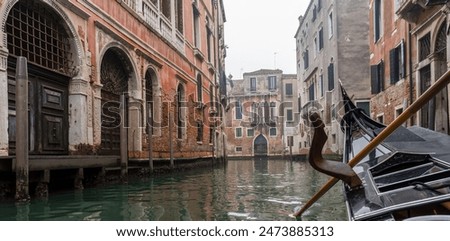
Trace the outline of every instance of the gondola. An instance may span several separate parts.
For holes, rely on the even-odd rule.
[[[309,155],[309,161],[314,168],[333,177],[322,188],[304,207],[293,215],[299,219],[300,215],[341,179],[343,182],[343,191],[349,220],[356,221],[371,220],[375,221],[426,220],[445,220],[450,221],[450,136],[417,126],[405,128],[402,123],[408,119],[438,92],[450,82],[450,74],[448,73],[440,79],[439,85],[424,94],[389,126],[384,125],[373,120],[361,109],[356,107],[342,87],[343,105],[345,112],[341,120],[341,128],[344,133],[345,139],[342,162],[325,160],[322,156],[321,152],[327,138],[324,131],[324,125],[317,113],[309,113],[309,120],[314,129],[314,134]]]
[[[344,185],[344,191],[349,220],[410,220],[443,219],[450,220],[450,136],[417,126],[407,128],[400,126],[353,168],[361,181],[362,185],[354,187]],[[342,128],[345,134],[345,142],[343,162],[347,163],[377,135],[383,130],[386,126],[371,119],[360,109],[355,106],[343,90],[345,114],[341,122]]]

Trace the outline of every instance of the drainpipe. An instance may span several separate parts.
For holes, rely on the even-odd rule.
[[[16,144],[16,158],[15,162],[16,182],[16,190],[15,197],[16,201],[26,201],[30,199],[29,192],[29,158],[28,154],[29,150],[28,137],[28,99],[28,83],[27,60],[25,57],[17,57],[16,74]]]

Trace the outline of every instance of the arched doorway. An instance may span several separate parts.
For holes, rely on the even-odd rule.
[[[447,32],[446,34],[447,25],[445,21],[440,27],[437,36],[435,46],[435,80],[439,79],[447,70]],[[448,96],[448,87],[445,87],[436,97],[434,101],[436,102],[436,128],[435,126],[436,131],[449,134],[449,119]]]
[[[29,140],[30,154],[68,154],[68,88],[71,77],[71,71],[74,67],[73,54],[71,47],[71,37],[60,15],[41,1],[18,1],[12,8],[8,16],[5,28],[9,53],[8,60],[8,104],[9,114],[8,118],[9,154],[15,154],[15,142],[16,120],[15,109],[15,77],[16,59],[20,56],[26,57],[28,61],[29,85]]]
[[[102,87],[101,94],[102,115],[101,116],[101,149],[99,152],[106,155],[120,155],[120,126],[123,121],[126,127],[127,126],[128,118],[128,106],[125,106],[126,113],[125,116],[120,116],[120,101],[121,95],[127,96],[128,88],[128,83],[131,73],[131,66],[124,53],[120,49],[112,48],[106,51],[102,60],[100,74]]]
[[[267,156],[268,154],[268,143],[266,138],[261,134],[256,139],[255,137],[254,144],[254,155],[257,156]]]

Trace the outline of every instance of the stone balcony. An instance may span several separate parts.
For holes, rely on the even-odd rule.
[[[142,22],[146,24],[152,31],[158,34],[169,43],[175,47],[179,51],[183,54],[185,54],[185,40],[184,35],[177,30],[172,20],[165,17],[162,13],[160,9],[150,0],[117,0],[123,6],[129,10],[132,14],[140,18]]]
[[[396,13],[402,18],[409,22],[414,23],[416,23],[421,12],[424,10],[428,9],[437,5],[441,5],[446,4],[450,1],[448,0],[402,0],[400,4],[399,8]]]

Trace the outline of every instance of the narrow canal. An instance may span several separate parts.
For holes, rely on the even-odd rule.
[[[130,181],[129,184],[119,185],[106,184],[100,187],[86,189],[78,191],[68,191],[53,193],[46,199],[34,200],[27,204],[16,204],[12,202],[4,201],[0,203],[0,220],[164,220],[176,221],[181,220],[265,220],[294,220],[287,215],[292,213],[295,207],[302,206],[323,184],[329,178],[312,169],[307,162],[292,162],[281,160],[237,160],[229,161],[227,165],[217,168],[205,169],[140,180]],[[346,213],[339,183],[303,215],[303,220],[346,220]]]

